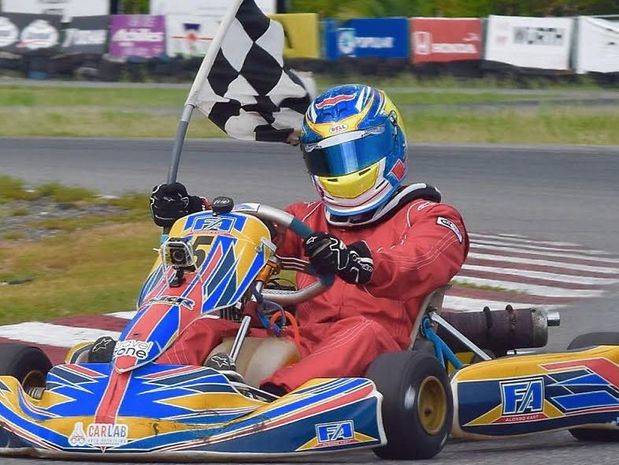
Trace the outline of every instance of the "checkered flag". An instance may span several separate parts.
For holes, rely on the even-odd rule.
[[[312,98],[312,83],[284,65],[283,54],[285,37],[283,27],[277,22],[266,17],[252,0],[236,0],[221,24],[218,34],[209,48],[186,104],[195,106],[228,135],[239,139],[276,142],[287,141],[292,132],[300,129],[303,116]]]

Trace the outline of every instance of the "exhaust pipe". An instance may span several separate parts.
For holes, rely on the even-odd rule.
[[[492,311],[486,306],[482,312],[442,312],[441,316],[478,346],[492,351],[497,355],[501,355],[511,350],[518,349],[544,347],[548,342],[548,327],[556,327],[560,325],[560,317],[559,312],[533,308],[515,309],[509,304],[504,310]],[[454,351],[469,351],[459,340],[443,329],[439,327],[437,333]]]

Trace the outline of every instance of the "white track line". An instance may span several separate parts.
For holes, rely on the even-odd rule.
[[[506,291],[522,292],[532,296],[549,297],[584,298],[597,297],[602,295],[604,291],[600,290],[574,289],[568,289],[556,287],[530,284],[517,282],[473,277],[459,276],[454,281],[455,284],[463,283],[478,286],[487,286],[499,288],[499,291]]]
[[[582,247],[582,245],[580,244],[568,242],[546,241],[540,240],[534,240],[526,238],[521,238],[513,236],[508,236],[492,234],[487,234],[471,233],[468,235],[472,238],[488,239],[505,240],[512,241],[518,243],[530,244],[537,245],[544,245],[558,247]]]
[[[4,326],[0,326],[0,337],[8,338],[25,342],[41,344],[59,347],[72,347],[77,344],[83,342],[93,341],[103,336],[109,336],[117,339],[120,334],[119,332],[89,328],[75,327],[37,322],[26,322]]]
[[[510,253],[515,253],[533,255],[542,255],[550,257],[568,258],[572,259],[594,261],[599,262],[600,265],[610,264],[608,265],[619,264],[619,259],[587,256],[580,254],[556,252],[524,250],[516,247],[493,245],[489,245],[478,243],[471,243],[471,250],[480,250],[488,249]]]
[[[105,316],[110,316],[122,319],[125,319],[130,320],[136,315],[137,311],[122,311],[120,312],[109,313]]]
[[[474,253],[469,253],[468,257],[482,260],[486,260],[500,262],[517,263],[521,264],[536,265],[565,269],[600,273],[605,274],[619,274],[619,268],[602,267],[598,267],[586,265],[537,259],[530,259],[518,257],[514,257],[492,254]]]
[[[539,246],[517,243],[506,240],[476,239],[470,244],[475,245],[479,244],[488,245],[492,245],[516,247],[520,249],[543,251],[574,253],[582,254],[583,256],[600,257],[613,257],[613,255],[607,252],[598,250],[566,248],[543,246]]]
[[[550,309],[558,308],[562,305],[550,305],[542,304],[540,305],[528,303],[520,303],[512,301],[508,302],[496,301],[489,300],[464,297],[450,296],[449,295],[444,298],[443,308],[447,310],[463,311],[467,312],[482,311],[485,306],[489,306],[491,310],[504,310],[507,305],[511,305],[517,308],[528,308],[532,307]]]
[[[619,283],[619,279],[604,278],[584,276],[570,275],[560,274],[547,272],[524,270],[509,268],[487,266],[468,264],[464,264],[462,269],[466,274],[466,271],[475,271],[486,272],[516,276],[527,278],[541,279],[587,285],[610,285]]]

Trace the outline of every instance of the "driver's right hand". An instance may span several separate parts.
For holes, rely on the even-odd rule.
[[[157,226],[170,228],[178,219],[193,213],[205,210],[206,200],[197,196],[190,196],[187,192],[186,187],[180,183],[176,182],[171,184],[162,184],[154,187],[150,199],[150,207],[154,222]]]

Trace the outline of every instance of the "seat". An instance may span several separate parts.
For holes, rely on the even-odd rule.
[[[412,349],[418,336],[422,320],[429,310],[431,308],[440,314],[441,312],[446,291],[452,287],[449,285],[438,288],[426,296],[426,297],[422,303],[411,333],[411,336],[409,349]]]
[[[237,370],[243,377],[246,383],[253,386],[259,386],[260,382],[269,377],[279,369],[297,362],[301,359],[296,345],[291,341],[285,338],[268,337],[264,338],[250,337],[246,337],[241,348],[239,355],[236,361]],[[207,359],[218,353],[225,353],[229,354],[234,342],[234,338],[225,338],[222,343],[215,347],[209,355]]]

